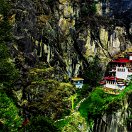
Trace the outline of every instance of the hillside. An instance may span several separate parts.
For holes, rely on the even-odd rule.
[[[0,102],[1,106],[0,113],[0,131],[5,132],[15,132],[19,131],[26,132],[36,132],[40,131],[45,132],[55,132],[59,131],[66,132],[92,132],[111,132],[115,131],[120,132],[128,132],[132,130],[131,122],[132,124],[131,115],[132,111],[131,106],[131,83],[118,95],[112,95],[104,92],[103,87],[100,87],[99,83],[103,78],[111,61],[120,57],[126,53],[132,53],[132,4],[131,0],[126,1],[122,0],[117,1],[113,0],[102,1],[100,0],[0,0]],[[79,89],[76,85],[81,84],[83,84],[83,88]],[[80,79],[82,80],[76,80],[72,78]]]

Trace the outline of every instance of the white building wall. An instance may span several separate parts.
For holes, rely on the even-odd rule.
[[[122,90],[126,87],[124,86],[120,86],[116,83],[112,83],[111,81],[106,81],[106,85],[105,83],[104,87],[109,88]]]
[[[118,86],[115,84],[110,84],[106,83],[105,87],[109,88],[118,89]]]
[[[132,56],[129,56],[129,60],[132,60]]]
[[[82,88],[83,86],[83,84],[75,84],[76,88]]]
[[[126,81],[128,73],[128,69],[125,67],[116,67],[116,77],[121,79],[125,79]]]
[[[105,87],[109,88],[118,89],[117,83],[112,81],[106,81]]]
[[[79,79],[78,81],[74,81],[73,83],[76,87],[77,88],[82,88],[83,86],[83,81],[82,80],[80,81]]]

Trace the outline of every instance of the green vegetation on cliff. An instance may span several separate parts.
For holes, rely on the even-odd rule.
[[[0,15],[2,19],[0,21],[0,108],[0,131],[5,132],[5,131],[8,132],[8,131],[15,132],[17,131],[19,126],[21,126],[21,118],[18,113],[18,110],[13,101],[10,97],[11,97],[13,96],[11,91],[14,86],[13,85],[15,80],[18,76],[18,72],[14,65],[10,56],[9,47],[8,49],[8,44],[11,43],[12,38],[11,31],[11,26],[8,21],[8,16],[7,16],[9,9],[9,5],[7,1],[5,0],[1,0],[0,3]],[[8,96],[9,94],[10,96],[9,98]]]
[[[97,118],[99,118],[105,113],[111,113],[115,111],[116,111],[121,108],[121,102],[125,97],[131,93],[132,93],[132,84],[128,84],[130,85],[128,86],[122,91],[117,95],[112,95],[104,92],[102,88],[97,88],[92,91],[83,103],[81,103],[79,110],[83,118],[84,117],[86,120],[86,121],[90,123],[93,120]]]
[[[8,18],[9,6],[8,2],[4,0],[1,0],[0,3],[0,14],[2,19],[0,21],[0,82],[2,85],[6,85],[10,86],[18,75],[18,71],[15,69],[15,65],[14,65],[10,56],[10,54],[9,47],[8,47],[12,40],[11,29],[11,25],[9,23]]]
[[[84,132],[88,130],[88,125],[93,123],[94,119],[102,116],[105,112],[110,113],[117,110],[121,107],[120,102],[127,94],[131,94],[131,84],[126,89],[116,96],[105,93],[102,88],[93,88],[98,86],[98,82],[102,77],[103,72],[100,58],[105,56],[104,61],[108,57],[110,57],[113,52],[109,53],[109,46],[113,50],[114,41],[118,40],[118,37],[113,38],[116,27],[116,23],[113,19],[109,19],[107,16],[103,17],[96,14],[97,9],[96,6],[96,2],[89,0],[90,1],[82,0],[83,1],[75,0],[39,0],[0,0],[0,107],[1,105],[0,114],[0,131],[15,131],[13,132],[20,131],[31,131],[58,132],[60,128],[62,132],[77,132],[82,131]],[[87,84],[84,85],[83,89],[76,89],[69,80],[78,74],[83,77]],[[123,37],[119,34],[119,38],[121,43],[130,38],[124,32]],[[131,115],[127,120],[131,122]],[[117,48],[126,47],[123,45],[121,45]],[[24,119],[23,123],[20,119]],[[123,30],[123,27],[118,29]]]
[[[42,115],[39,115],[32,117],[30,121],[30,125],[29,123],[23,130],[24,132],[24,129],[28,131],[29,132],[60,132],[60,130],[56,127],[58,126],[55,126],[53,121],[52,121],[48,118],[47,118]]]
[[[20,127],[22,123],[21,117],[19,116],[17,107],[15,105],[11,99],[4,93],[6,92],[0,92],[0,131],[4,132],[8,132],[8,131],[12,132],[16,132],[18,129],[18,127]]]

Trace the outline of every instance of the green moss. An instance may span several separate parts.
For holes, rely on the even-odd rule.
[[[43,69],[45,68],[41,69],[43,68],[39,69],[41,68],[35,68],[30,70],[29,73],[29,74],[33,75],[42,74],[46,73],[47,74],[51,72],[53,72],[54,68],[53,70],[53,67],[51,67],[47,68]]]

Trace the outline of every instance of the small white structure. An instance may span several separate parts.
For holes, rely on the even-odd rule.
[[[73,84],[77,87],[75,88],[82,88],[83,86],[83,81],[84,79],[83,78],[75,77],[73,78],[72,79]]]

